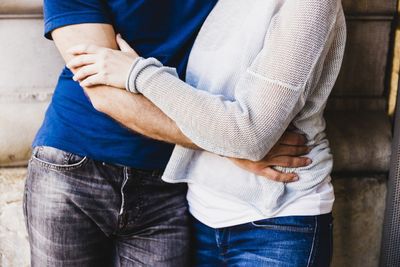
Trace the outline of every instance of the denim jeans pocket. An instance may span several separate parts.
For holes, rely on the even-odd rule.
[[[81,156],[68,152],[51,147],[44,146],[40,146],[34,148],[32,155],[32,162],[37,162],[42,166],[46,168],[58,170],[70,170],[78,168],[84,165],[87,160],[87,156]]]
[[[280,217],[267,219],[251,222],[251,226],[268,230],[284,231],[288,232],[309,233],[314,233],[316,225],[316,220],[315,216],[290,216],[286,217]]]

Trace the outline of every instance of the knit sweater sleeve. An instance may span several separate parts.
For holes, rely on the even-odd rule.
[[[285,130],[304,104],[303,93],[312,75],[314,68],[323,55],[324,49],[329,46],[338,11],[338,0],[290,0],[284,2],[273,19],[266,35],[263,48],[247,70],[240,78],[234,89],[235,93],[235,100],[229,100],[221,95],[213,95],[208,92],[196,89],[178,79],[176,73],[170,68],[164,67],[154,59],[142,59],[137,62],[129,78],[128,84],[133,91],[137,90],[159,107],[168,116],[174,120],[183,133],[197,145],[206,150],[224,156],[254,160],[259,160],[264,157],[279,139]]]

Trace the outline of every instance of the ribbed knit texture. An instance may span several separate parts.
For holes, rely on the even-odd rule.
[[[343,11],[339,0],[289,0],[275,1],[253,0],[221,0],[204,25],[194,46],[188,69],[188,84],[181,81],[169,69],[155,63],[153,59],[141,59],[129,79],[129,84],[134,84],[136,89],[158,106],[163,112],[175,121],[184,134],[200,147],[218,155],[255,160],[263,158],[279,139],[291,122],[301,131],[305,133],[310,141],[315,147],[309,155],[314,162],[308,167],[294,169],[300,175],[300,181],[288,184],[274,182],[254,175],[244,175],[243,180],[240,176],[232,182],[231,177],[215,177],[211,175],[191,174],[191,167],[202,153],[177,146],[165,172],[164,179],[171,182],[201,183],[223,193],[231,194],[257,208],[260,212],[268,214],[316,186],[327,178],[332,168],[332,158],[324,132],[325,122],[322,116],[326,102],[339,72],[344,51],[346,31]],[[240,65],[225,67],[230,69],[227,83],[219,83],[217,89],[211,77],[203,77],[201,72],[196,73],[196,64],[204,64],[203,69],[207,67],[207,58],[200,59],[201,52],[195,57],[196,49],[212,57],[211,49],[220,53],[232,53],[224,49],[224,40],[219,40],[218,30],[224,30],[219,34],[227,36],[243,29],[243,37],[253,29],[244,29],[252,19],[250,10],[262,7],[267,8],[260,29],[265,29],[262,47],[254,46],[254,51],[235,51],[240,59]],[[243,16],[243,28],[234,16]],[[227,161],[226,159],[216,156],[216,160]],[[248,16],[239,10],[248,10]],[[286,168],[279,168],[284,171],[293,171]],[[227,163],[220,166],[232,167]],[[225,10],[232,10],[231,14]],[[190,64],[194,65],[192,71]]]

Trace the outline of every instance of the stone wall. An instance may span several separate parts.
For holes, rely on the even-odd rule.
[[[23,218],[22,205],[22,193],[26,172],[26,168],[20,168],[16,169],[0,169],[0,267],[29,267],[29,245],[27,239],[27,235]]]
[[[336,200],[334,208],[335,223],[334,238],[334,253],[333,266],[354,266],[377,267],[379,262],[382,226],[384,214],[387,183],[387,173],[390,161],[391,127],[390,119],[387,114],[389,87],[389,75],[392,62],[393,36],[394,31],[393,27],[397,1],[391,0],[343,0],[348,26],[348,36],[344,62],[339,78],[327,107],[327,130],[335,160],[333,177],[334,181]]]
[[[25,165],[30,153],[30,144],[43,118],[44,112],[48,104],[62,66],[62,61],[53,43],[43,38],[43,24],[41,12],[42,1],[20,0],[0,0],[0,7],[0,82],[0,166],[19,165]]]
[[[344,64],[338,81],[327,107],[327,118],[328,132],[335,160],[333,179],[336,195],[336,203],[334,209],[335,223],[334,234],[335,235],[333,267],[378,267],[381,233],[385,202],[387,172],[390,158],[391,126],[387,112],[388,80],[391,58],[393,22],[397,0],[343,0],[348,24],[348,41]],[[1,38],[0,61],[0,166],[23,166],[19,168],[0,168],[0,267],[23,267],[29,265],[28,245],[22,217],[22,189],[26,171],[24,167],[29,156],[31,141],[40,124],[59,73],[62,67],[62,62],[53,44],[42,37],[43,30],[41,12],[42,0],[0,0],[0,34]]]

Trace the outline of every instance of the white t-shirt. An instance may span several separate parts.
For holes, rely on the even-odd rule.
[[[190,55],[185,83],[176,78],[176,74],[171,68],[163,67],[154,59],[139,60],[129,79],[136,91],[140,92],[155,104],[168,116],[173,119],[185,135],[206,151],[198,151],[176,146],[163,176],[164,181],[175,183],[187,182],[189,186],[188,198],[191,211],[196,218],[212,227],[223,227],[265,218],[288,215],[315,215],[330,212],[334,198],[330,175],[333,162],[325,132],[324,108],[339,72],[344,52],[346,33],[345,20],[340,0],[220,0],[205,22],[196,40]],[[246,171],[233,164],[227,157],[260,159],[270,150],[290,123],[306,135],[313,150],[307,155],[313,162],[309,166],[292,169],[288,168],[278,168],[286,172],[295,172],[300,176],[298,181],[286,184],[273,181]]]
[[[277,10],[278,4],[272,2],[285,2],[281,1],[233,1],[220,1],[210,20],[220,17],[226,19],[216,21],[206,22],[205,27],[215,24],[215,29],[212,34],[208,32],[205,38],[200,31],[199,37],[202,40],[195,43],[189,61],[187,78],[189,82],[199,86],[199,80],[198,73],[204,73],[202,68],[211,68],[215,73],[212,77],[208,77],[209,84],[200,86],[211,90],[218,87],[217,83],[220,77],[229,72],[221,68],[221,64],[211,65],[207,63],[207,39],[218,38],[223,42],[222,47],[219,51],[218,60],[228,69],[237,66],[243,66],[242,59],[248,57],[252,53],[257,53],[262,47],[265,33],[268,29],[268,23],[261,23],[271,20]],[[272,217],[303,215],[318,215],[331,212],[334,201],[334,192],[330,176],[326,176],[323,182],[314,187],[305,194],[291,201],[286,202],[269,214],[262,213],[249,203],[212,187],[198,182],[188,182],[189,188],[187,196],[190,211],[195,218],[207,225],[214,228],[218,228],[231,226]],[[230,162],[225,159],[208,152],[196,152],[200,155],[195,158],[190,166],[189,177],[205,176],[217,179],[223,176],[230,177],[231,182],[234,183],[242,178],[245,173],[236,171],[236,166],[229,166]],[[245,45],[235,42],[228,42],[229,38],[224,38],[224,33],[218,33],[218,30],[223,30],[228,25],[236,27],[236,31],[230,29],[233,36],[228,37],[241,39]],[[248,29],[253,29],[250,35]],[[221,92],[227,94],[231,92]]]

